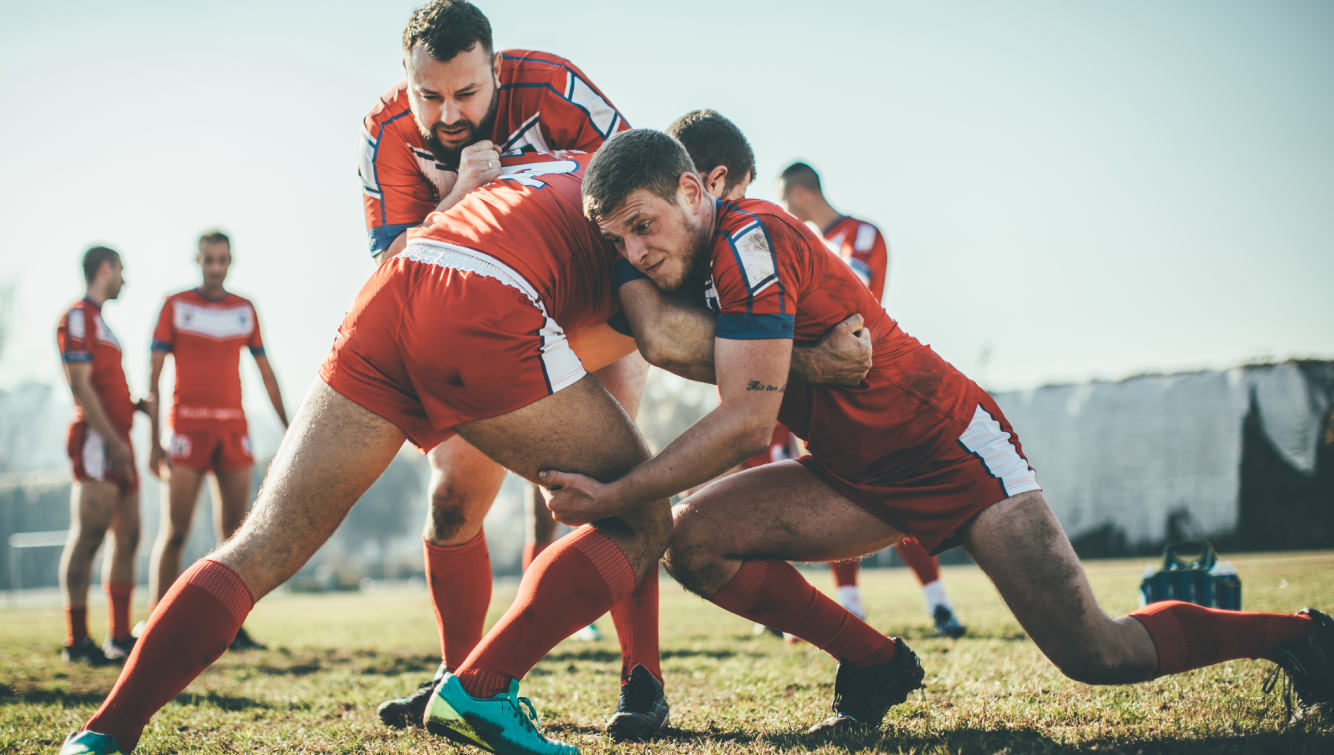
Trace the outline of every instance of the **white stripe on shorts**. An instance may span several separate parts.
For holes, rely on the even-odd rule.
[[[108,481],[107,445],[102,436],[90,427],[86,426],[84,442],[82,450],[82,464],[84,471],[88,478],[100,481]]]
[[[1022,492],[1041,490],[1034,471],[1017,451],[1011,440],[1011,434],[1003,430],[1000,423],[979,404],[969,425],[958,439],[962,445],[981,460],[991,475],[1001,481],[1007,498]]]
[[[523,292],[544,317],[544,323],[538,335],[541,340],[540,353],[545,374],[552,394],[575,383],[586,374],[581,361],[569,346],[564,331],[549,315],[535,288],[516,271],[501,261],[480,251],[441,242],[419,239],[409,242],[402,255],[410,260],[456,270],[466,271],[491,278]]]

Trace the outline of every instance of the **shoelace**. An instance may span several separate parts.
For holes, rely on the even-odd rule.
[[[529,699],[523,696],[516,696],[517,703],[516,710],[519,714],[519,720],[537,734],[541,735],[541,731],[540,720],[537,712]]]
[[[1283,682],[1283,688],[1280,693],[1281,698],[1284,703],[1287,716],[1291,718],[1293,711],[1293,704],[1292,700],[1294,691],[1290,676],[1286,672],[1284,667],[1276,664],[1266,676],[1262,688],[1263,693],[1267,695],[1272,693],[1281,678]]]

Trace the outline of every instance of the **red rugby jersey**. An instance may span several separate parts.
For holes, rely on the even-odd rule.
[[[132,428],[135,406],[129,391],[122,364],[122,351],[118,341],[101,316],[99,305],[87,298],[76,303],[62,316],[57,329],[57,342],[63,362],[70,364],[92,364],[91,383],[94,391],[108,420],[113,426],[128,431]],[[83,419],[82,410],[76,401],[75,406],[75,422]]]
[[[493,132],[485,137],[499,145],[503,155],[562,150],[595,151],[610,135],[630,127],[618,111],[572,62],[552,54],[522,50],[501,51],[500,92]],[[445,176],[457,171],[440,164],[429,150],[410,110],[406,82],[387,93],[365,118],[362,131],[360,170],[371,255],[384,251],[405,229],[421,223],[453,184],[452,176],[445,184]]]
[[[581,185],[591,154],[558,152],[544,155],[526,155],[502,158],[502,177],[474,191],[448,211],[431,213],[422,226],[408,230],[409,241],[440,242],[479,251],[510,267],[532,286],[545,305],[549,316],[567,332],[606,321],[621,310],[612,285],[612,270],[617,254],[614,248],[582,214]],[[406,249],[402,256],[413,260],[432,250]]]
[[[174,400],[170,419],[171,427],[182,432],[216,430],[245,433],[247,427],[242,405],[242,392],[239,371],[240,350],[247,346],[254,356],[263,356],[264,350],[256,313],[250,301],[229,292],[217,301],[206,298],[196,288],[169,296],[163,305],[152,339],[152,350],[173,353],[175,360]]]
[[[813,342],[852,313],[861,313],[874,338],[872,371],[858,387],[789,384],[777,419],[806,441],[809,452],[832,470],[853,479],[872,471],[878,475],[906,470],[934,458],[957,439],[973,416],[981,389],[936,354],[903,331],[851,269],[807,227],[776,206],[758,199],[720,202],[711,257],[711,276],[705,291],[706,304],[718,313],[717,337],[733,339],[793,338]]]
[[[848,216],[842,216],[823,229],[822,236],[829,248],[843,258],[879,301],[883,302],[887,273],[888,257],[887,246],[883,236],[874,225]]]

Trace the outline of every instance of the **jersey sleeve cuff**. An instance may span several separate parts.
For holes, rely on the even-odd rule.
[[[618,257],[614,265],[614,282],[617,289],[629,282],[640,279],[649,280],[649,276],[640,271],[631,264],[628,260],[623,257]]]
[[[253,357],[261,357],[265,356],[265,349],[261,345],[256,347],[250,347],[250,352]]]
[[[171,343],[154,340],[151,343],[151,351],[172,352],[175,346]]]
[[[410,223],[404,224],[384,225],[368,229],[370,255],[375,256],[387,250],[398,237],[408,229],[417,225]]]
[[[623,335],[633,337],[633,333],[627,317],[624,311],[618,313],[608,320],[607,323],[613,330]]]
[[[91,353],[86,351],[71,351],[62,353],[62,360],[66,363],[87,363],[92,361]]]
[[[716,337],[733,340],[790,339],[794,338],[795,324],[795,316],[790,314],[723,313],[718,316],[715,333]]]

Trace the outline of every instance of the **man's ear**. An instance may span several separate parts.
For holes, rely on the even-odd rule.
[[[718,165],[705,176],[703,181],[705,190],[711,195],[717,198],[722,198],[726,191],[728,171],[727,167],[723,165]]]
[[[701,179],[696,173],[688,171],[682,174],[679,179],[678,190],[682,195],[687,207],[694,211],[703,204],[703,200],[708,194]]]
[[[495,84],[498,89],[501,85],[501,70],[503,57],[501,52],[495,52],[493,59],[493,75]]]

